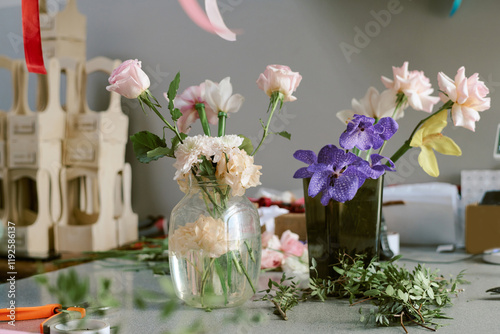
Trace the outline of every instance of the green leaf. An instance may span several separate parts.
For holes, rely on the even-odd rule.
[[[152,159],[155,160],[165,156],[173,157],[173,153],[174,153],[171,148],[165,147],[158,147],[146,153],[147,157]]]
[[[278,133],[277,134],[283,137],[288,139],[289,141],[291,138],[291,134],[289,132],[285,131],[282,131]]]
[[[380,294],[380,290],[376,289],[371,289],[366,291],[365,290],[364,295],[368,297],[372,296],[376,296]]]
[[[386,291],[385,291],[388,296],[393,296],[395,291],[394,292],[394,288],[390,285],[388,285],[386,289]]]
[[[199,174],[200,176],[204,176],[210,178],[215,178],[215,174],[216,170],[212,162],[205,158],[207,157],[203,156],[202,157],[202,161],[199,166]]]
[[[175,108],[170,112],[172,120],[175,122],[183,115],[178,108]]]
[[[174,104],[173,102],[176,96],[180,81],[180,72],[178,72],[175,77],[173,81],[170,83],[169,88],[167,94],[167,96],[169,100],[169,105],[168,107],[171,112],[175,111],[174,110]]]
[[[251,155],[254,149],[253,145],[250,139],[246,137],[243,135],[237,135],[242,138],[243,138],[243,142],[239,147],[239,149],[241,149],[245,151],[248,155]]]
[[[161,156],[148,157],[148,152],[153,150],[159,147],[166,147],[165,141],[156,135],[148,131],[141,131],[131,136],[130,138],[133,144],[133,149],[136,156],[139,161],[143,163],[148,163],[152,161],[160,158]]]

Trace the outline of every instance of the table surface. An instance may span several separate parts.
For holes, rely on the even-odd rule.
[[[359,321],[358,306],[350,307],[347,300],[332,299],[325,302],[307,301],[301,303],[288,312],[289,320],[285,321],[273,314],[273,308],[271,302],[257,301],[249,301],[238,309],[220,309],[209,312],[188,307],[180,302],[175,312],[165,320],[160,318],[161,309],[168,297],[164,295],[158,283],[159,277],[147,270],[135,271],[126,271],[113,267],[117,260],[92,262],[72,267],[81,275],[91,277],[92,285],[101,277],[111,278],[112,282],[112,292],[121,302],[121,306],[100,318],[119,328],[117,332],[121,334],[144,333],[150,334],[179,332],[196,321],[200,322],[206,333],[364,333],[368,331],[378,333],[405,333],[400,326],[388,327],[376,327],[372,325],[365,325]],[[471,284],[460,286],[466,290],[453,299],[453,306],[445,309],[446,314],[453,319],[444,319],[439,321],[445,326],[438,329],[438,333],[500,333],[500,295],[493,295],[485,292],[489,288],[500,286],[500,265],[489,264],[482,261],[481,257],[471,257],[463,252],[449,253],[436,253],[434,248],[402,248],[403,259],[399,260],[399,264],[411,269],[418,262],[432,268],[438,268],[444,277],[456,276],[461,270],[466,269],[466,278]],[[41,289],[32,277],[15,281],[15,302],[17,307],[42,305],[57,302],[45,289]],[[7,330],[34,332],[38,331],[39,320],[15,321],[16,327],[0,322],[0,333]],[[134,307],[133,294],[142,291],[152,291],[159,296],[159,300],[148,303],[146,310],[139,310]],[[0,307],[7,307],[10,285],[3,283],[0,287]],[[263,273],[259,280],[260,290],[266,288],[269,277],[282,274],[276,273]],[[424,328],[408,325],[409,333],[426,333]],[[58,273],[70,269],[67,268],[45,274],[53,281]],[[250,321],[256,315],[261,315],[261,321],[257,323]],[[230,321],[240,311],[239,322]],[[257,299],[263,294],[257,294],[253,299]],[[447,263],[433,263],[438,261]]]

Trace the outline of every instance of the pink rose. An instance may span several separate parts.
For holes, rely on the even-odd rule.
[[[139,97],[142,93],[148,89],[150,85],[150,81],[147,75],[141,68],[141,62],[136,59],[134,60],[131,59],[124,62],[112,72],[108,80],[111,85],[105,88],[109,91],[113,91],[127,98],[132,99]]]
[[[289,230],[288,230],[284,232],[283,233],[281,237],[281,249],[285,254],[286,255],[294,255],[300,257],[303,253],[306,246],[301,242],[298,240],[299,236]]]
[[[264,249],[262,250],[261,263],[261,269],[271,269],[280,267],[284,258],[284,257],[283,253],[274,250],[268,249]]]
[[[478,72],[467,78],[465,75],[465,68],[462,66],[457,72],[454,81],[443,73],[441,71],[438,75],[438,83],[441,91],[440,96],[442,101],[446,102],[450,100],[454,102],[452,109],[452,118],[455,126],[461,126],[475,132],[475,122],[480,119],[479,112],[490,109],[490,98],[485,97],[489,92],[483,81],[478,81]]]
[[[292,72],[288,66],[280,65],[268,65],[264,73],[260,74],[257,83],[258,87],[264,91],[269,97],[275,92],[281,92],[284,96],[283,101],[295,101],[297,98],[292,95],[299,85],[303,77],[297,72]]]
[[[263,249],[268,247],[269,241],[275,236],[274,233],[273,233],[269,231],[264,231],[261,235],[261,241],[262,247]],[[280,247],[276,248],[279,249],[279,248]]]
[[[183,115],[178,119],[177,124],[179,131],[186,134],[189,132],[191,125],[200,117],[195,107],[196,103],[204,103],[207,119],[210,124],[216,125],[218,121],[217,113],[212,110],[209,105],[205,103],[204,95],[205,93],[205,83],[202,83],[198,86],[193,86],[189,87],[176,97],[174,103],[175,107],[178,108]],[[165,98],[168,100],[166,93],[164,93]]]
[[[404,93],[408,100],[409,105],[416,110],[420,110],[431,113],[434,105],[439,102],[439,97],[430,96],[434,90],[433,90],[429,80],[422,71],[408,71],[408,62],[404,62],[403,66],[399,68],[393,66],[393,80],[383,76],[381,78],[383,84],[389,89]]]

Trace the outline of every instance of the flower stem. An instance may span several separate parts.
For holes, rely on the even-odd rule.
[[[407,98],[405,94],[404,96],[404,93],[398,93],[397,96],[396,105],[392,115],[391,118],[396,119],[393,117],[395,117],[398,110],[407,102]],[[383,150],[385,147],[387,143],[387,139],[383,144],[378,153],[380,155],[381,155]]]
[[[218,116],[219,121],[218,128],[218,137],[226,136],[225,135],[226,121],[227,117],[227,113],[222,111],[219,111]]]
[[[151,110],[155,112],[158,117],[162,120],[171,131],[173,131],[181,143],[183,143],[182,137],[180,135],[176,127],[172,126],[157,109],[156,106],[160,106],[157,101],[156,104],[151,101],[149,97],[153,95],[147,90],[145,92],[138,97],[138,99],[142,107],[144,102],[150,109]]]
[[[271,109],[270,114],[268,118],[266,126],[264,128],[264,132],[262,138],[259,143],[257,147],[251,155],[252,156],[254,156],[257,152],[261,146],[268,135],[269,133],[269,128],[273,115],[278,104],[278,102],[281,102],[280,106],[280,110],[281,109],[283,102],[282,102],[284,97],[282,93],[278,92],[275,92],[271,95],[270,102],[267,113]]]
[[[237,258],[234,251],[233,254],[235,262],[237,262],[240,268],[240,269],[243,273],[246,277],[251,287],[254,294],[256,293],[256,290],[250,277],[243,263],[241,257],[241,253],[240,255],[238,251],[238,256]]]
[[[206,115],[205,106],[203,103],[197,103],[196,105],[195,103],[195,108],[198,112],[204,133],[208,136],[211,136],[211,132],[210,129]]]
[[[205,288],[208,278],[209,275],[208,275],[215,260],[215,258],[210,258],[210,262],[208,266],[203,273],[203,275],[201,285],[201,289],[200,294],[202,307],[204,304],[204,300],[203,302],[204,296],[204,292]]]

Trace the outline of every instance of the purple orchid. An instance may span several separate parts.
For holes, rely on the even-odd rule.
[[[356,147],[361,150],[378,149],[383,145],[384,141],[388,140],[395,134],[398,129],[398,125],[396,121],[390,117],[381,118],[375,125],[375,119],[367,116],[355,114],[353,118],[347,125],[347,129],[341,135],[339,140],[340,146],[346,149],[352,149]]]
[[[372,154],[370,157],[371,163],[367,161],[363,160],[357,163],[358,170],[366,176],[366,178],[377,179],[381,176],[387,171],[395,171],[395,166],[393,162],[388,158],[378,154]],[[382,163],[383,158],[387,160],[390,166]]]
[[[297,159],[306,163],[310,163],[309,167],[304,167],[300,169],[295,173],[294,178],[302,178],[311,177],[308,190],[309,196],[314,197],[322,192],[321,203],[326,206],[331,199],[340,202],[344,202],[352,199],[366,178],[366,175],[358,169],[357,164],[361,163],[362,159],[351,153],[338,148],[334,145],[326,145],[320,151],[315,162],[315,154],[311,151],[297,151],[294,155]]]
[[[309,150],[297,150],[293,155],[296,159],[309,165],[311,165],[317,163],[317,157],[315,153],[313,151]],[[296,171],[293,177],[294,178],[307,178],[312,177],[313,173],[307,170],[308,167],[302,167]]]

